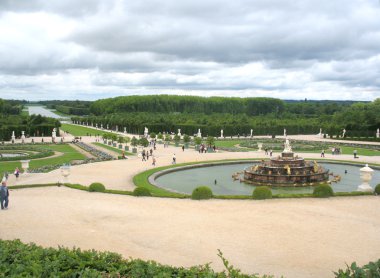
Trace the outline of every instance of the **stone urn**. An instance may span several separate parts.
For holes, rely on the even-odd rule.
[[[24,171],[22,172],[27,173],[29,166],[29,164],[30,160],[21,160],[20,163],[21,161],[21,166]]]
[[[360,177],[362,181],[362,184],[358,186],[358,191],[367,192],[373,192],[373,188],[371,187],[369,183],[372,179],[373,174],[374,170],[369,167],[367,163],[366,166],[360,169]]]
[[[258,143],[258,151],[262,151],[263,143]]]
[[[61,170],[61,174],[63,178],[62,181],[62,183],[69,183],[69,179],[68,178],[71,172],[70,165],[64,165],[60,167]]]

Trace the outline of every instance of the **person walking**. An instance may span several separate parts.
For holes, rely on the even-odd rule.
[[[0,197],[1,209],[6,209],[8,208],[9,198],[9,191],[6,185],[6,183],[7,182],[3,181],[0,188]]]
[[[184,144],[182,147],[182,151],[184,152],[185,148]]]
[[[325,155],[325,150],[323,149],[321,153],[321,157],[323,157],[324,159]]]
[[[152,165],[155,166],[156,166],[156,159],[154,155],[152,158]]]
[[[353,154],[354,152],[354,157],[355,159],[358,158],[357,155],[357,150],[354,150]]]
[[[20,174],[20,171],[18,167],[17,166],[14,173],[16,177],[17,180]]]
[[[174,152],[172,160],[172,164],[176,164],[176,156]]]

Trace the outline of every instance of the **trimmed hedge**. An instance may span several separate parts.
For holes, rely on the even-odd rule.
[[[103,184],[99,183],[92,183],[89,187],[89,192],[104,192],[105,190],[105,186]]]
[[[213,196],[212,190],[208,187],[204,186],[199,186],[201,187],[198,187],[193,190],[191,198],[194,200],[200,200],[211,199]]]
[[[380,184],[376,185],[374,192],[378,195],[380,195]]]
[[[142,187],[136,187],[133,192],[133,195],[136,196],[151,196],[151,194],[149,190],[149,189]]]
[[[272,193],[271,189],[267,186],[257,186],[253,191],[252,197],[257,200],[270,199],[272,198]]]
[[[334,196],[334,194],[333,190],[331,186],[327,184],[323,184],[315,187],[313,192],[313,196],[319,198],[327,198],[333,196]]]

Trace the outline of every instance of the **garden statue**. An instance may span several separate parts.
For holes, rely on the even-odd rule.
[[[95,128],[98,129],[98,124],[96,122]]]
[[[178,129],[178,134],[177,135],[181,137],[181,129]]]
[[[124,129],[124,133],[127,133],[126,128],[125,126]]]
[[[202,138],[201,132],[199,128],[198,130],[197,137]]]
[[[223,128],[221,131],[221,138],[223,138]]]
[[[148,137],[148,129],[146,126],[144,129],[144,137]]]
[[[109,130],[109,125],[107,123],[107,130]]]
[[[12,131],[12,135],[11,138],[13,144],[15,141],[15,133],[16,132]]]
[[[52,142],[55,143],[56,135],[56,128],[54,128],[52,132]]]
[[[118,125],[116,125],[115,131],[118,132]]]
[[[342,137],[344,138],[346,133],[346,131],[347,130],[343,129]]]
[[[284,137],[287,137],[287,132],[285,128],[284,129]]]
[[[25,133],[24,135],[25,131],[22,131],[21,139],[23,144],[25,141]]]
[[[377,128],[376,138],[380,138],[380,130],[378,129]]]
[[[251,129],[250,132],[250,137],[253,137],[253,129]]]

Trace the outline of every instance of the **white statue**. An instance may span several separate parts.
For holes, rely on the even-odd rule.
[[[118,125],[116,125],[116,129],[115,127],[116,132],[118,132]]]
[[[253,135],[253,129],[251,129],[250,132],[250,137],[254,136]]]
[[[124,129],[124,133],[127,133],[126,128],[125,126]]]
[[[223,128],[221,131],[221,138],[225,138],[223,136]]]
[[[178,134],[176,135],[181,136],[181,129],[178,129]]]
[[[284,129],[284,137],[287,137],[287,132],[285,128]]]
[[[146,126],[144,129],[144,136],[147,137],[148,137],[148,129]]]
[[[15,140],[15,133],[16,132],[12,131],[12,135],[11,138],[13,144]]]
[[[292,147],[291,147],[289,139],[287,139],[285,140],[285,144],[284,151],[282,152],[287,153],[291,153],[292,151]]]
[[[101,124],[101,129],[103,129],[103,124]]]
[[[25,141],[25,133],[24,135],[25,131],[22,131],[21,139],[23,144]]]
[[[202,137],[201,132],[199,128],[198,130],[197,137],[203,138]]]
[[[109,124],[107,124],[107,130],[109,130]]]
[[[97,129],[98,129],[98,125],[97,122],[95,126],[96,128]]]
[[[343,129],[342,137],[344,138],[346,133],[346,131],[347,130]]]
[[[379,128],[377,129],[376,138],[380,138],[380,132]]]

